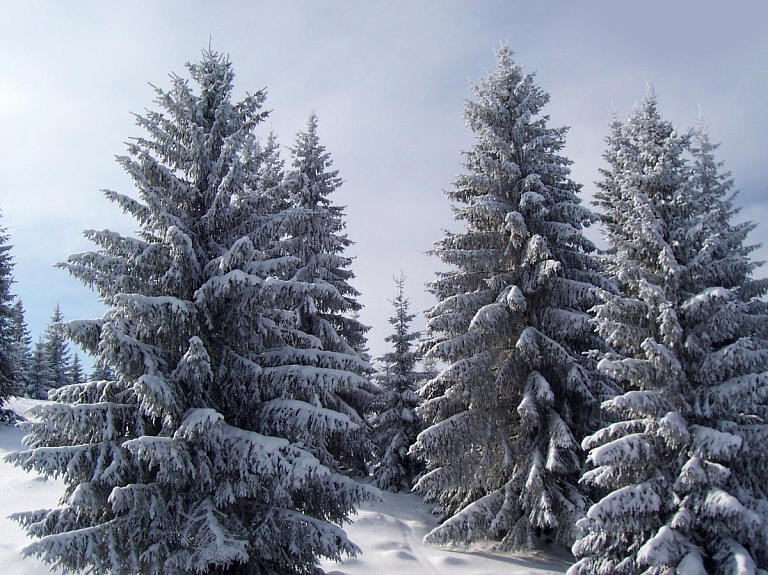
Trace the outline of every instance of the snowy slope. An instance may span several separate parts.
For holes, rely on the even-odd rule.
[[[382,492],[382,501],[363,504],[352,524],[345,527],[349,536],[364,552],[356,558],[349,558],[341,564],[324,561],[321,565],[328,575],[363,575],[386,574],[429,575],[535,575],[557,573],[564,573],[573,561],[569,554],[561,549],[559,553],[500,554],[474,547],[469,550],[437,548],[422,545],[423,536],[438,524],[419,496],[408,494],[395,494]]]
[[[438,523],[418,496],[409,494],[394,494],[383,492],[381,501],[366,503],[359,511],[352,524],[344,526],[350,537],[364,552],[357,557],[348,559],[341,564],[325,561],[320,565],[330,575],[364,575],[405,573],[413,575],[538,575],[565,572],[573,559],[566,552],[534,553],[523,555],[497,554],[481,548],[448,550],[422,546],[422,537]],[[11,513],[55,506],[62,489],[61,482],[44,480],[10,465],[2,460],[8,453],[22,448],[23,430],[0,424],[0,564],[4,575],[46,575],[55,572],[34,558],[22,558],[20,551],[32,541],[26,538],[18,524],[7,518]],[[25,399],[13,399],[5,405],[21,414],[40,401]]]
[[[24,430],[0,423],[0,565],[4,574],[11,575],[44,575],[53,572],[42,562],[31,557],[22,558],[21,550],[32,541],[26,537],[19,524],[8,519],[9,515],[16,512],[55,507],[63,489],[62,482],[49,480],[45,481],[42,477],[28,473],[7,463],[3,460],[8,453],[22,449],[21,441],[25,434]],[[33,406],[42,402],[37,400],[23,399],[12,399],[3,406],[12,409],[21,414]]]

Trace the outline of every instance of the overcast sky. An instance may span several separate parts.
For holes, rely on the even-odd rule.
[[[66,319],[100,317],[104,311],[94,293],[53,265],[69,254],[93,248],[81,235],[88,228],[133,232],[137,227],[100,194],[103,187],[132,195],[133,185],[114,160],[130,137],[141,135],[132,115],[154,107],[151,84],[168,89],[170,72],[185,76],[184,62],[197,59],[208,44],[229,56],[235,70],[236,97],[266,87],[269,116],[262,133],[274,128],[285,151],[312,109],[319,115],[319,134],[345,182],[332,201],[345,207],[358,289],[374,358],[385,352],[395,286],[392,277],[403,271],[413,311],[423,311],[435,303],[424,287],[441,265],[423,253],[448,229],[461,230],[452,219],[450,202],[443,194],[461,168],[461,150],[470,148],[473,139],[462,118],[463,99],[471,97],[469,86],[495,67],[494,49],[506,42],[552,98],[547,110],[553,126],[570,125],[565,154],[574,161],[573,177],[583,184],[586,202],[594,190],[612,112],[624,120],[645,93],[646,82],[653,84],[663,116],[686,130],[702,110],[713,140],[723,142],[718,154],[735,178],[744,217],[760,223],[750,240],[768,244],[768,3],[760,1],[567,2],[525,1],[216,1],[44,2],[0,0],[0,222],[10,234],[15,262],[16,293],[22,298],[34,339],[45,326],[58,300]],[[413,327],[421,330],[425,319],[420,314]],[[768,260],[768,250],[760,249],[757,257]]]

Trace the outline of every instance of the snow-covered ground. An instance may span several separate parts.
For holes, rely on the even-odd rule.
[[[54,572],[43,563],[32,557],[22,558],[21,550],[32,541],[24,533],[18,523],[9,519],[9,515],[16,512],[55,507],[64,485],[59,481],[47,480],[33,473],[28,473],[4,461],[5,456],[9,453],[23,448],[21,441],[25,434],[25,430],[0,423],[0,567],[0,571],[8,575],[42,575]],[[12,409],[21,414],[41,401],[25,399],[12,399],[3,406]]]
[[[473,547],[469,550],[437,548],[423,545],[422,539],[438,522],[418,496],[410,494],[395,494],[382,492],[382,501],[364,504],[358,512],[352,524],[345,527],[350,539],[362,549],[363,553],[357,557],[347,559],[341,564],[326,561],[321,564],[328,575],[364,575],[383,574],[434,575],[532,575],[564,573],[574,559],[565,551],[545,553],[539,552],[515,555],[495,553],[487,549]]]
[[[474,547],[469,550],[435,548],[422,545],[422,537],[438,523],[417,495],[382,493],[381,501],[366,503],[359,511],[352,524],[345,527],[351,539],[364,551],[357,558],[349,558],[340,564],[328,561],[322,563],[323,569],[330,575],[372,575],[376,574],[445,575],[539,575],[565,572],[573,559],[564,551],[541,552],[521,555],[499,554],[482,547]],[[21,551],[31,540],[27,539],[19,525],[7,518],[11,513],[55,506],[63,487],[59,481],[48,481],[10,465],[3,460],[8,453],[22,448],[21,441],[25,431],[0,423],[0,564],[4,575],[45,575],[55,572],[35,558],[22,558]],[[40,401],[25,399],[13,399],[5,405],[21,414]]]

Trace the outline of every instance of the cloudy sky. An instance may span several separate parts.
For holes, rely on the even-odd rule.
[[[104,310],[93,293],[53,265],[71,253],[92,249],[81,230],[92,228],[133,232],[137,227],[100,194],[104,188],[132,194],[132,183],[115,162],[130,137],[141,134],[131,114],[154,108],[152,84],[167,89],[171,71],[185,76],[184,62],[197,59],[206,45],[229,55],[236,73],[236,97],[266,87],[271,114],[262,128],[275,130],[285,150],[314,109],[320,118],[319,133],[345,183],[333,199],[346,207],[348,233],[353,242],[355,285],[362,293],[363,321],[372,326],[369,343],[374,357],[383,354],[395,285],[391,277],[403,271],[413,311],[425,310],[435,303],[423,286],[440,267],[437,259],[423,254],[445,229],[459,230],[443,192],[461,169],[460,150],[470,148],[473,139],[462,118],[463,99],[471,97],[470,84],[495,67],[494,49],[506,42],[550,96],[551,126],[571,125],[566,153],[588,202],[602,163],[604,141],[613,112],[624,120],[644,94],[647,82],[653,84],[664,116],[685,130],[702,111],[714,141],[723,142],[718,155],[735,177],[744,217],[760,223],[751,240],[768,244],[768,3],[756,1],[531,2],[527,1],[222,1],[20,2],[0,0],[0,210],[14,247],[16,292],[22,298],[34,339],[45,326],[58,300],[66,318],[99,317]],[[768,260],[768,250],[761,249],[757,257]],[[421,314],[413,328],[424,326]]]

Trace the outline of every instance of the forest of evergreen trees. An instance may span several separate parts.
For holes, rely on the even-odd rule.
[[[463,115],[475,139],[447,196],[464,231],[437,239],[432,254],[450,267],[427,286],[436,299],[423,332],[414,330],[403,274],[394,279],[389,353],[371,359],[353,273],[343,211],[330,196],[343,183],[319,137],[319,120],[313,112],[284,155],[276,135],[258,133],[265,118],[263,90],[232,101],[234,71],[228,59],[210,49],[187,67],[189,79],[173,75],[171,90],[156,89],[156,109],[136,117],[144,135],[133,139],[119,162],[136,184],[135,196],[107,190],[104,195],[137,222],[135,237],[101,229],[84,232],[97,247],[58,264],[95,291],[109,309],[101,319],[65,321],[58,304],[45,331],[33,347],[20,296],[14,295],[11,238],[0,229],[0,405],[12,395],[51,400],[38,406],[23,450],[8,457],[17,466],[65,481],[60,507],[14,515],[35,540],[28,551],[67,571],[118,574],[315,574],[319,557],[335,559],[361,552],[340,527],[378,489],[419,492],[444,519],[424,540],[437,545],[492,539],[501,551],[529,550],[549,541],[571,548],[576,560],[568,575],[768,574],[768,283],[756,277],[748,236],[755,224],[737,222],[734,183],[701,121],[686,132],[662,117],[651,87],[625,123],[616,117],[609,128],[594,211],[584,204],[563,151],[568,128],[550,126],[545,110],[550,97],[502,46],[495,69],[474,86]],[[94,359],[95,369],[87,378],[70,341]],[[598,225],[608,248],[600,251],[583,233]]]

